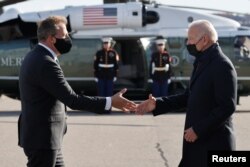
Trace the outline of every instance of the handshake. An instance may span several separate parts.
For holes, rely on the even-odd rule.
[[[127,91],[126,87],[125,89],[122,89],[122,90],[111,97],[112,105],[112,107],[114,107],[122,110],[127,113],[134,112],[136,113],[134,114],[142,115],[146,113],[151,112],[155,109],[156,105],[156,99],[150,94],[148,99],[139,104],[137,104],[123,97],[123,94]]]
[[[135,104],[135,103],[127,99],[122,96],[126,91],[126,89],[124,89],[122,90],[111,97],[112,102],[112,106],[116,108],[121,109],[125,112],[129,113],[131,111],[136,113],[134,114],[142,115],[146,113],[151,112],[156,108],[156,99],[150,94],[148,99],[139,104]],[[185,129],[184,134],[184,138],[186,141],[191,143],[196,141],[198,137],[192,127],[188,127],[190,128]]]

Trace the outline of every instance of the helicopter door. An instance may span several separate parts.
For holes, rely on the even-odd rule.
[[[245,60],[249,61],[250,59],[250,37],[246,36],[237,36],[235,39],[234,44],[234,48],[235,60],[239,61],[240,62]]]
[[[116,43],[114,47],[114,48],[118,53],[120,56],[120,62],[119,66],[118,79],[116,83],[116,88],[121,88],[126,87],[132,89],[137,89],[144,88],[145,84],[146,76],[146,69],[147,64],[145,56],[145,52],[141,44],[139,39],[115,39]]]
[[[250,63],[250,36],[237,36],[234,40],[234,57],[233,62],[235,66],[236,72],[237,70],[238,80],[238,93],[242,95],[249,94],[250,90],[250,75],[249,71]]]

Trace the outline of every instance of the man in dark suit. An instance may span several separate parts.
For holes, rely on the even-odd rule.
[[[186,118],[183,139],[183,148],[182,159],[179,165],[181,167],[207,167],[207,153],[211,150],[235,150],[235,138],[233,132],[232,115],[235,111],[236,107],[236,101],[237,87],[236,72],[233,65],[229,59],[225,56],[217,42],[218,38],[217,33],[211,23],[205,20],[200,20],[192,22],[188,31],[187,49],[191,55],[195,56],[196,58],[192,75],[189,88],[182,94],[166,97],[159,98],[155,99],[152,95],[149,95],[149,99],[140,104],[136,113],[141,114],[152,111],[154,116],[177,110],[177,109],[186,108]]]
[[[132,110],[136,107],[134,103],[122,97],[122,94],[126,92],[126,89],[123,90],[111,97],[90,97],[77,95],[65,80],[63,72],[58,62],[57,56],[58,56],[69,51],[72,45],[71,41],[66,28],[67,21],[64,17],[58,16],[54,16],[46,19],[40,23],[37,32],[39,43],[34,49],[27,54],[21,66],[19,83],[20,88],[22,111],[18,123],[18,127],[19,145],[23,148],[28,160],[27,166],[32,167],[45,167],[64,166],[63,157],[61,151],[63,137],[66,132],[66,116],[64,104],[73,109],[86,110],[98,113],[104,113],[104,111],[110,110],[111,106],[126,110]]]

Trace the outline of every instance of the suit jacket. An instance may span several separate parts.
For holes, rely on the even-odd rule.
[[[18,123],[19,145],[24,148],[29,149],[59,149],[61,146],[63,136],[66,131],[66,116],[64,104],[73,109],[95,111],[96,113],[100,113],[104,112],[106,102],[105,98],[90,97],[77,95],[65,80],[63,72],[59,64],[54,59],[51,53],[46,49],[43,46],[37,45],[32,51],[27,54],[23,62],[20,70],[19,83],[22,111]]]
[[[203,167],[207,166],[207,152],[210,150],[235,150],[235,141],[233,133],[232,115],[236,109],[237,83],[236,76],[236,72],[230,60],[222,52],[218,44],[214,44],[203,53],[200,58],[196,61],[197,65],[197,69],[192,75],[189,88],[187,89],[185,93],[173,96],[161,98],[157,99],[156,109],[152,114],[157,115],[162,114],[170,111],[174,111],[181,108],[186,108],[186,114],[185,129],[192,127],[198,136],[198,140],[193,143],[189,143],[183,140],[183,152],[181,166],[190,167],[188,166],[199,167]]]

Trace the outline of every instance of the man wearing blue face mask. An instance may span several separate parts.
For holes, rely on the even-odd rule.
[[[208,167],[208,151],[230,151],[235,150],[235,139],[233,131],[232,115],[236,109],[237,81],[237,75],[233,65],[226,55],[225,56],[217,42],[218,38],[214,27],[209,21],[203,20],[197,20],[190,24],[188,32],[187,49],[191,55],[195,56],[194,67],[190,82],[189,88],[186,89],[185,93],[167,97],[157,98],[157,99],[150,95],[148,100],[144,101],[138,106],[137,111],[138,114],[143,114],[147,112],[152,112],[154,116],[181,109],[186,109],[186,118],[183,136],[183,147],[182,158],[179,167]]]
[[[70,51],[72,44],[66,28],[67,21],[65,17],[57,16],[53,16],[42,21],[38,27],[37,34],[38,40],[39,42],[25,57],[20,70],[19,82],[22,110],[18,122],[18,144],[23,148],[24,152],[28,159],[27,167],[63,167],[64,163],[61,149],[63,137],[66,132],[67,127],[66,120],[66,116],[64,104],[73,109],[80,110],[86,110],[101,114],[111,109],[111,106],[121,109],[128,110],[135,110],[136,105],[132,102],[122,97],[122,94],[126,92],[126,88],[111,97],[90,97],[77,95],[66,81],[62,70],[58,62],[57,57]]]

